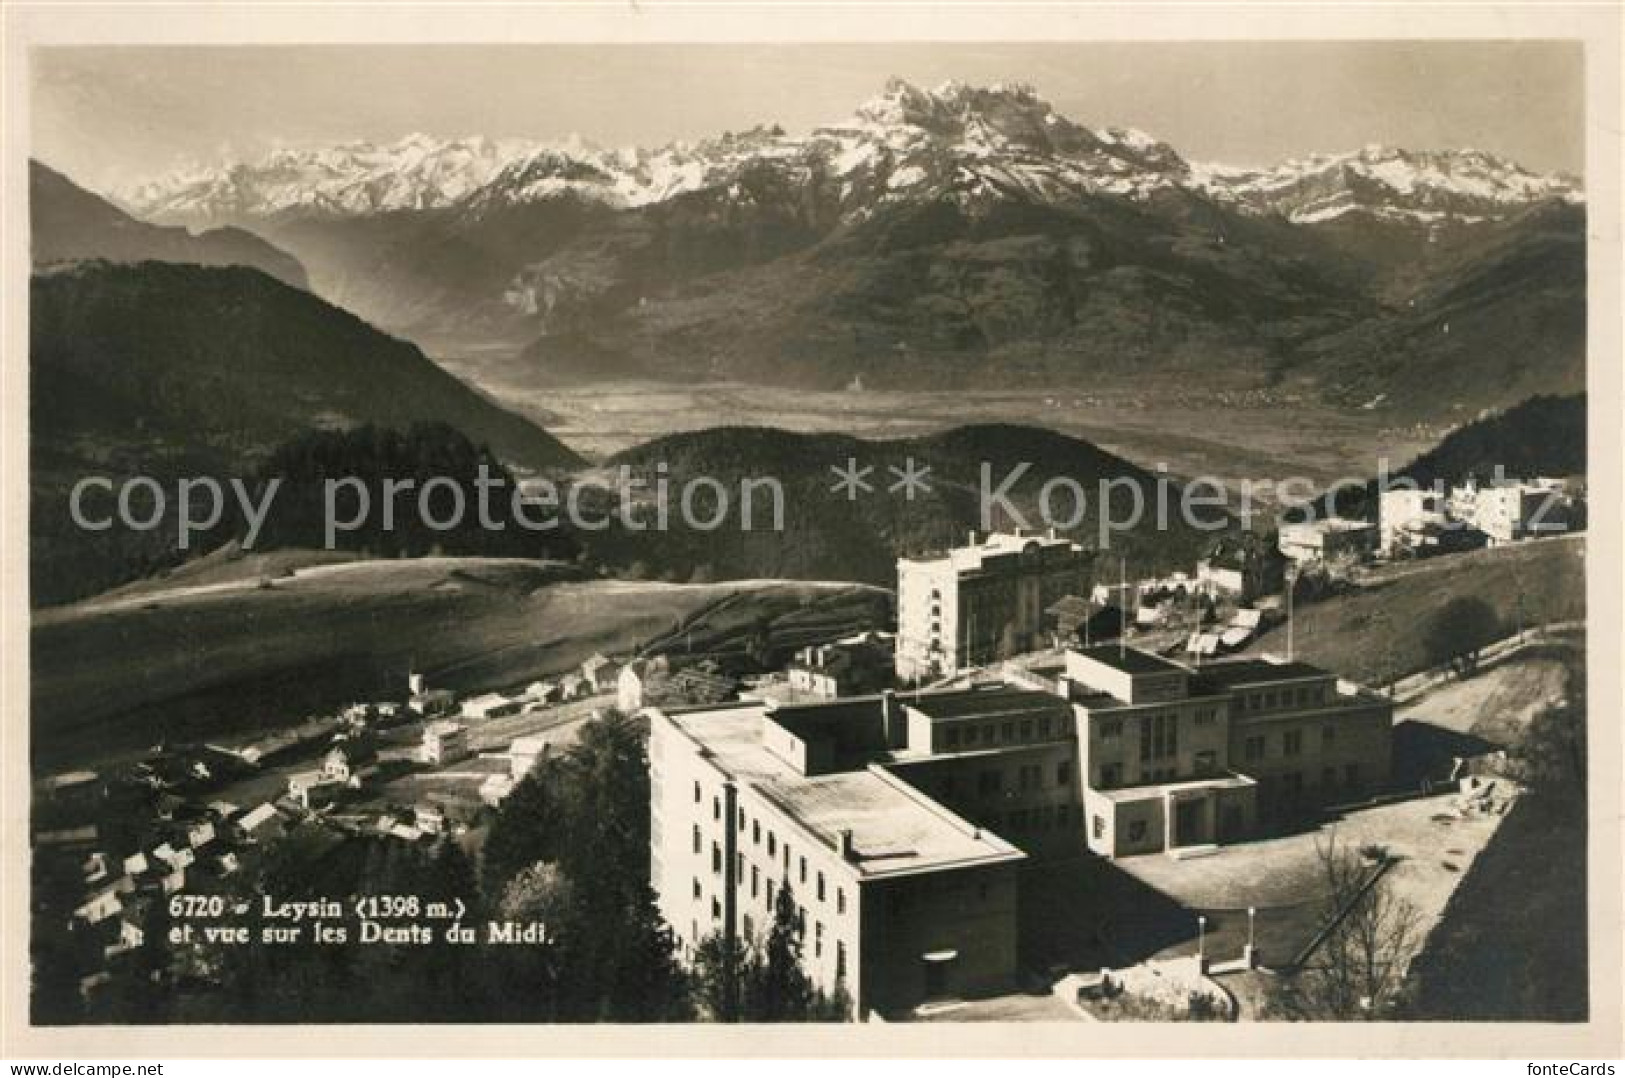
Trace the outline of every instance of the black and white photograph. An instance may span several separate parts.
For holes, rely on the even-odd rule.
[[[5,689],[16,825],[4,889],[28,909],[7,964],[15,1024],[52,1031],[385,1028],[448,1027],[669,1027],[845,1026],[855,1038],[927,1023],[971,1046],[979,1029],[1144,1041],[1266,1027],[1286,1054],[1295,1030],[1373,1024],[1336,1053],[1427,1054],[1414,1024],[1510,1023],[1618,1051],[1619,908],[1618,639],[1619,532],[1617,327],[1618,189],[1597,194],[1597,153],[1620,155],[1588,117],[1605,56],[1572,35],[1154,40],[960,37],[869,40],[397,40],[381,7],[377,41],[31,41],[6,135],[15,322],[11,539],[18,676]]]

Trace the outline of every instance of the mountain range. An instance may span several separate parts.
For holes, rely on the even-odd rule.
[[[276,150],[261,160],[178,172],[119,192],[127,208],[156,223],[249,228],[301,260],[316,293],[440,355],[477,355],[502,364],[502,382],[540,386],[616,379],[731,380],[782,386],[998,386],[1083,381],[1301,387],[1341,403],[1448,420],[1515,403],[1531,390],[1574,391],[1583,384],[1584,203],[1577,179],[1534,172],[1482,150],[1409,151],[1376,146],[1252,169],[1189,161],[1170,145],[1133,129],[1087,126],[1065,117],[1028,86],[948,84],[928,91],[895,79],[846,119],[797,135],[772,125],[651,149],[604,149],[588,143],[410,136],[393,143]]]

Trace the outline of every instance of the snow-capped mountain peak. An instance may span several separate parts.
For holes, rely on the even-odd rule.
[[[1535,201],[1582,199],[1577,180],[1541,175],[1480,150],[1416,152],[1373,144],[1346,154],[1316,154],[1263,169],[1187,163],[1170,145],[1132,127],[1086,127],[1061,114],[1029,84],[1000,83],[979,87],[952,80],[928,90],[896,77],[846,118],[797,137],[773,126],[656,148],[603,149],[577,136],[555,141],[475,138],[441,139],[418,131],[384,144],[360,141],[324,147],[274,149],[255,162],[181,170],[122,193],[123,203],[151,219],[203,224],[299,215],[353,216],[460,206],[474,213],[568,195],[623,208],[648,205],[700,190],[733,191],[752,170],[767,170],[793,184],[834,184],[840,213],[861,218],[894,201],[948,198],[970,209],[1012,197],[1059,204],[1100,195],[1141,200],[1161,191],[1188,191],[1250,214],[1281,216],[1308,225],[1356,213],[1420,222],[1496,217]]]
[[[1216,199],[1255,213],[1278,213],[1297,223],[1318,223],[1356,212],[1387,219],[1432,222],[1444,219],[1467,221],[1497,217],[1519,207],[1547,200],[1579,202],[1584,197],[1578,181],[1561,175],[1540,175],[1495,155],[1476,149],[1413,151],[1375,144],[1345,154],[1316,154],[1257,171],[1202,164],[1192,169],[1196,187]]]

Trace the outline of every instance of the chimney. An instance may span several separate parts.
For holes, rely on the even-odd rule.
[[[967,545],[974,547],[977,543],[977,532],[973,529],[968,531]]]
[[[848,861],[852,860],[854,855],[853,838],[851,830],[842,828],[836,832],[836,838],[835,849],[842,859]]]
[[[423,674],[419,673],[411,673],[409,676],[409,690],[412,695],[419,695],[424,692],[425,684],[425,679]]]

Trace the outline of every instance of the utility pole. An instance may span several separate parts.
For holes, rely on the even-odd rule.
[[[1289,662],[1295,660],[1294,619],[1294,595],[1297,576],[1296,567],[1287,573],[1287,658]]]
[[[1120,660],[1126,658],[1127,608],[1128,602],[1126,576],[1126,557],[1120,557],[1120,593],[1119,597],[1120,613],[1119,653]]]

